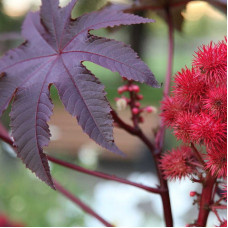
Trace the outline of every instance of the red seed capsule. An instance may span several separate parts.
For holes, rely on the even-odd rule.
[[[119,94],[123,94],[121,93],[128,91],[128,86],[124,85],[125,86],[120,86],[117,90]]]
[[[190,197],[194,197],[196,194],[196,192],[195,191],[191,191],[190,193]]]
[[[135,115],[137,115],[139,113],[139,109],[135,107],[132,109],[132,113]]]

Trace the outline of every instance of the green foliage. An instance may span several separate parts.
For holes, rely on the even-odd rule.
[[[2,149],[2,145],[0,145],[0,199],[0,214],[3,213],[8,215],[11,220],[21,222],[26,226],[34,227],[41,226],[39,227],[47,226],[45,227],[56,226],[84,226],[84,218],[85,214],[72,203],[66,199],[57,192],[53,191],[49,187],[42,183],[21,164],[19,160],[11,157]],[[58,166],[53,165],[52,170],[53,176],[55,176],[70,190],[80,197],[82,193],[82,189],[86,187],[82,182],[81,187],[77,185],[77,175],[75,172],[67,170]]]

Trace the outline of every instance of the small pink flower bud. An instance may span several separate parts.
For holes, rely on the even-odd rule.
[[[145,106],[145,111],[148,113],[150,113],[154,111],[153,107],[149,106],[147,106],[146,108]]]
[[[132,86],[133,85],[129,86],[128,90],[130,91],[128,92],[132,92],[133,91]]]
[[[121,93],[128,91],[128,86],[124,85],[125,86],[120,86],[117,90],[119,94],[123,94]]]
[[[129,88],[129,91],[132,91],[132,92],[138,93],[140,91],[140,89],[138,85],[131,85],[131,87]],[[131,90],[130,90],[131,89]]]
[[[152,106],[148,106],[144,108],[144,112],[145,111],[148,113],[153,113],[151,112],[156,113],[157,111],[158,110],[154,107]]]
[[[137,115],[139,113],[139,109],[135,107],[132,109],[132,113],[135,115]]]
[[[143,99],[143,95],[142,94],[138,94],[136,98],[139,100],[142,100]]]
[[[140,105],[140,102],[135,102],[135,106],[138,107],[140,107],[141,103]]]
[[[190,193],[190,197],[194,197],[196,194],[196,192],[195,191],[191,191]]]

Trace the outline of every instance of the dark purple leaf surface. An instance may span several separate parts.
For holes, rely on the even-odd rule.
[[[23,24],[22,35],[27,41],[19,47],[6,53],[0,60],[0,116],[8,106],[12,98],[15,97],[11,112],[11,120],[12,132],[18,152],[18,156],[22,159],[26,166],[50,186],[54,188],[46,156],[43,152],[43,147],[48,145],[50,138],[49,128],[47,123],[52,113],[53,106],[49,96],[49,87],[53,84],[57,87],[61,99],[67,111],[77,118],[79,124],[85,132],[96,142],[105,148],[119,154],[123,153],[114,144],[112,120],[110,113],[111,109],[105,97],[104,87],[95,76],[82,65],[82,61],[90,61],[107,68],[129,79],[135,80],[155,87],[159,87],[153,75],[145,64],[140,60],[135,52],[129,47],[120,42],[90,35],[89,30],[123,25],[154,22],[152,20],[124,13],[106,9],[101,11],[89,13],[74,20],[71,19],[71,12],[77,0],[72,0],[65,8],[60,8],[58,0],[43,0],[40,12],[28,14]]]

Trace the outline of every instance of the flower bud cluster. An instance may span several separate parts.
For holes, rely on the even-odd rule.
[[[201,147],[205,147],[207,152],[207,156],[205,160],[206,168],[210,170],[212,175],[216,175],[219,177],[227,177],[227,153],[226,149],[227,145],[227,85],[227,44],[226,40],[216,44],[212,43],[203,46],[196,52],[190,69],[186,67],[175,75],[173,90],[170,97],[166,97],[162,103],[162,118],[165,125],[173,129],[173,131],[178,140],[182,140],[185,144],[193,143]],[[169,168],[170,164],[164,165],[165,173]],[[174,178],[173,173],[169,172],[171,178]],[[172,164],[173,168],[177,168]],[[165,176],[169,176],[167,172]],[[176,177],[180,177],[179,173]],[[171,158],[170,163],[173,163]]]
[[[120,86],[117,90],[120,95],[122,95],[120,98],[115,98],[116,104],[118,109],[121,110],[125,109],[128,105],[130,107],[133,118],[135,118],[139,124],[144,122],[144,120],[141,114],[144,113],[156,113],[157,109],[155,107],[151,106],[141,107],[141,105],[140,101],[143,100],[143,95],[138,93],[140,92],[140,87],[131,81],[124,80],[127,81],[127,84]],[[129,97],[127,97],[123,95],[124,93],[129,93]]]

